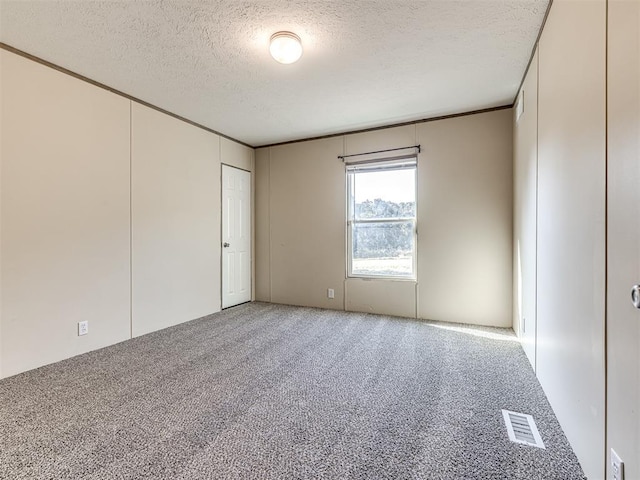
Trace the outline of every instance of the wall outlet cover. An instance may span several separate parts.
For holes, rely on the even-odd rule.
[[[88,334],[88,321],[80,321],[82,322],[78,322],[78,336],[80,336]]]
[[[612,480],[624,480],[624,463],[615,451],[614,449],[611,449],[611,462]]]
[[[335,294],[334,289],[329,288],[327,292],[328,298],[332,299],[335,298]]]

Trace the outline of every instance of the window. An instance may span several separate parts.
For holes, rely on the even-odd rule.
[[[348,217],[347,222],[348,242],[348,275],[352,277],[374,277],[415,278],[416,210],[416,158],[412,157],[408,159],[355,164],[347,164]]]

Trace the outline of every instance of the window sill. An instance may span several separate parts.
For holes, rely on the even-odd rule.
[[[347,282],[349,280],[376,281],[412,283],[417,283],[417,278],[413,277],[404,277],[382,276],[370,276],[350,275],[346,277]]]

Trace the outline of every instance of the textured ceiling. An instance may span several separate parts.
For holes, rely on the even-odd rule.
[[[547,7],[548,0],[304,0],[235,1],[231,0],[61,1],[0,0],[0,41],[254,146],[503,105],[512,101],[522,77]],[[271,33],[288,29],[300,35],[305,51],[299,63],[281,66],[269,56],[268,45]]]

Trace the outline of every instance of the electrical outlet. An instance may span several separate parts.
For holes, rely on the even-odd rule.
[[[624,464],[618,455],[615,450],[611,449],[611,462],[612,480],[624,480]]]
[[[526,319],[524,316],[522,319],[522,333],[526,333]]]
[[[329,299],[333,299],[335,298],[335,294],[334,289],[329,288],[327,292],[327,295]]]
[[[80,321],[82,322],[78,322],[78,336],[80,336],[88,334],[88,321]]]

